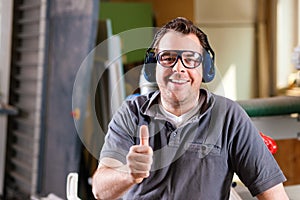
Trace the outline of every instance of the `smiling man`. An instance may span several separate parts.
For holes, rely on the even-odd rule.
[[[173,31],[169,31],[161,39],[157,48],[157,52],[158,63],[156,77],[157,83],[159,87],[161,96],[160,100],[162,105],[165,110],[177,116],[179,116],[187,112],[198,105],[200,90],[202,79],[202,69],[200,65],[202,61],[202,55],[203,49],[196,35],[191,33],[186,35]]]
[[[168,23],[157,32],[151,46],[147,52],[144,67],[145,77],[149,82],[157,81],[158,90],[126,101],[116,113],[110,123],[103,148],[101,152],[99,166],[93,177],[93,191],[95,198],[102,199],[163,199],[178,200],[187,199],[191,200],[205,199],[220,200],[229,199],[233,174],[236,173],[253,195],[259,199],[274,200],[284,200],[288,198],[282,185],[285,177],[246,113],[235,102],[220,96],[216,95],[205,89],[201,88],[201,83],[211,81],[215,74],[214,53],[209,44],[206,35],[190,21],[184,18],[176,18]]]

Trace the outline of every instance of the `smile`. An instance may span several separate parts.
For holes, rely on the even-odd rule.
[[[186,83],[190,81],[183,79],[170,79],[171,82],[176,83],[177,83],[181,84]]]

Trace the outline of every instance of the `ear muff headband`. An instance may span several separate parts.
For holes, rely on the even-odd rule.
[[[155,52],[153,48],[149,48],[146,53],[145,59],[144,62],[143,71],[145,79],[150,82],[156,82],[156,76],[155,71],[157,62]],[[203,68],[203,76],[202,81],[205,83],[212,81],[215,75],[214,56],[214,52],[210,49],[203,51],[203,60],[202,64]]]

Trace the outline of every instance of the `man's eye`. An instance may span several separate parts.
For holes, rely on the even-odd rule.
[[[185,60],[186,62],[190,62],[195,61],[194,59],[190,58],[186,58]]]
[[[176,57],[172,56],[162,56],[162,60],[165,61],[172,61],[176,60]]]
[[[187,63],[190,63],[197,62],[197,59],[191,57],[190,58],[186,58],[183,60]]]

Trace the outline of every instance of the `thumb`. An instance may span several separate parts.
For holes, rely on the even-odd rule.
[[[144,145],[149,146],[149,136],[148,127],[146,125],[142,125],[140,128],[140,134],[139,132],[140,136],[140,145]]]

